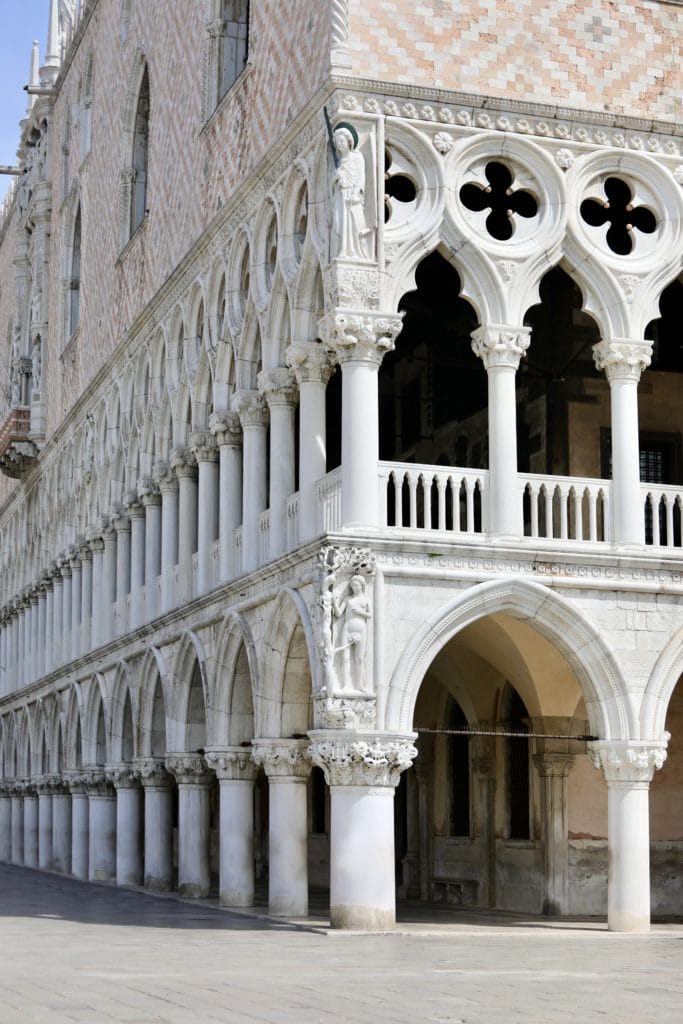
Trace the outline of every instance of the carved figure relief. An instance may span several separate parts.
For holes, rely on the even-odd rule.
[[[365,207],[365,160],[358,148],[358,135],[354,127],[346,122],[339,122],[333,131],[333,143],[337,159],[337,163],[332,179],[332,210],[333,256],[365,259],[369,258],[368,241],[370,230],[367,223]]]
[[[368,635],[372,614],[368,583],[375,571],[374,557],[368,549],[324,547],[319,554],[319,563],[321,570],[320,594],[317,611],[317,641],[321,659],[323,678],[323,690],[319,695],[329,697],[370,695],[372,691],[367,672]]]

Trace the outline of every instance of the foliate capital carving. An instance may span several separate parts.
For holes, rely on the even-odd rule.
[[[130,520],[142,518],[145,514],[144,507],[140,501],[136,490],[130,490],[125,492],[123,496],[123,502],[128,516]]]
[[[541,778],[566,778],[570,770],[574,763],[574,757],[568,754],[547,752],[533,755],[533,761],[538,773]]]
[[[86,529],[86,542],[89,548],[93,552],[100,552],[104,550],[104,541],[103,543],[102,533],[97,524],[94,524]]]
[[[199,754],[182,754],[168,754],[165,759],[166,768],[175,778],[178,785],[208,785],[211,781],[211,774],[207,767],[203,756]]]
[[[647,341],[633,341],[625,339],[605,339],[593,347],[594,358],[598,370],[605,370],[607,378],[610,383],[615,380],[629,380],[638,382],[643,371],[650,365],[652,354],[652,344]]]
[[[112,505],[110,512],[110,520],[113,527],[117,534],[120,533],[130,531],[130,521],[126,512],[123,506],[119,504]]]
[[[139,788],[139,780],[137,774],[133,765],[128,763],[122,763],[120,764],[111,764],[106,766],[106,775],[108,780],[113,784],[116,789]]]
[[[285,366],[262,371],[258,376],[258,386],[260,391],[264,396],[270,409],[276,406],[294,406],[298,399],[298,391],[294,377],[290,369]]]
[[[218,780],[243,781],[254,781],[258,773],[258,768],[252,759],[250,748],[234,747],[229,749],[205,752],[206,763],[216,774]]]
[[[530,343],[531,327],[512,327],[500,325],[487,325],[478,328],[472,332],[472,348],[475,354],[482,360],[487,371],[492,367],[511,367],[516,370]]]
[[[318,325],[319,335],[329,350],[333,351],[337,359],[342,365],[346,362],[362,362],[378,366],[387,352],[393,351],[396,338],[402,329],[402,315],[367,312],[350,312],[335,310],[322,318]]]
[[[61,575],[63,580],[71,579],[72,572],[72,568],[68,553],[65,553],[59,561]],[[34,598],[37,598],[37,595],[34,587]]]
[[[189,438],[189,445],[197,463],[204,462],[213,462],[217,461],[218,453],[216,440],[213,434],[209,431],[194,431]]]
[[[259,739],[254,741],[252,755],[255,765],[261,765],[269,778],[307,778],[310,772],[311,764],[308,751],[309,744],[307,739],[299,740],[273,739]]]
[[[376,699],[370,696],[356,697],[328,697],[320,696],[314,698],[314,716],[316,728],[327,729],[374,729],[376,722]]]
[[[197,466],[195,457],[189,447],[175,447],[170,454],[170,464],[175,473],[178,478],[193,478],[196,476]]]
[[[243,429],[249,427],[261,427],[267,424],[268,412],[264,397],[256,391],[242,391],[235,394],[232,401],[233,410],[238,414]]]
[[[329,351],[319,342],[299,342],[289,346],[285,353],[285,359],[299,385],[303,383],[316,383],[327,384],[334,371],[334,365]]]
[[[588,744],[589,753],[594,767],[602,770],[608,785],[630,787],[634,785],[649,785],[656,770],[662,767],[667,756],[667,746],[670,735],[666,732],[660,744],[643,741],[595,741]]]
[[[161,495],[156,481],[150,477],[143,477],[138,480],[137,487],[138,496],[145,509],[151,506],[158,506],[161,502]]]
[[[211,39],[218,40],[222,39],[225,31],[225,20],[221,18],[212,21],[207,24],[207,34]]]
[[[413,741],[414,737],[387,734],[340,733],[322,731],[311,733],[310,755],[313,763],[322,769],[329,786],[397,787],[401,772],[408,768],[417,756],[417,751]]]
[[[145,788],[155,789],[168,788],[173,785],[173,777],[167,770],[163,759],[150,757],[138,759],[134,763],[135,774]]]
[[[85,776],[83,772],[79,770],[68,773],[66,780],[69,790],[72,795],[83,795],[87,794],[87,789]]]
[[[97,529],[100,535],[105,541],[113,539],[115,536],[115,532],[113,524],[109,516],[105,515],[98,516],[97,525]]]
[[[161,493],[173,493],[177,491],[178,487],[178,483],[177,478],[169,462],[163,460],[156,462],[153,468],[153,478]]]
[[[226,445],[235,447],[239,447],[242,442],[242,430],[239,417],[236,412],[222,411],[212,413],[209,420],[209,427],[216,439],[216,443],[221,447]]]
[[[109,779],[105,770],[98,768],[86,769],[82,772],[81,777],[89,797],[98,797],[111,798],[115,796],[115,791]]]
[[[61,777],[57,775],[44,775],[35,779],[35,788],[39,796],[52,796],[55,790],[61,784]]]

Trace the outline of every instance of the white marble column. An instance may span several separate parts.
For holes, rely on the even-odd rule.
[[[207,593],[214,585],[213,545],[218,538],[219,482],[218,449],[213,434],[207,431],[197,431],[190,434],[189,445],[198,467],[198,504],[197,508],[198,526],[198,572],[197,585],[199,594]]]
[[[23,825],[24,835],[24,858],[23,862],[26,867],[37,868],[39,864],[38,804],[38,798],[34,782],[30,781],[25,785],[23,803],[24,821]]]
[[[51,776],[43,776],[35,783],[38,796],[38,866],[44,870],[52,870],[53,864],[53,791],[56,780]]]
[[[82,577],[82,566],[79,546],[73,545],[69,550],[69,557],[72,577],[71,586],[71,659],[77,658],[81,652]],[[40,603],[39,605],[39,617],[40,615]]]
[[[107,778],[104,770],[100,768],[84,769],[83,776],[87,788],[89,813],[88,822],[89,841],[88,852],[88,880],[93,881],[105,881],[114,880],[116,876],[116,792]]]
[[[29,587],[22,590],[20,609],[21,608],[20,620],[21,638],[22,662],[22,668],[21,673],[23,684],[26,685],[31,681],[31,658],[32,654],[31,649],[30,622],[31,608]]]
[[[196,461],[189,448],[179,447],[171,450],[171,465],[178,479],[178,560],[181,578],[181,593],[176,595],[176,601],[191,600],[194,592],[193,583],[193,556],[197,549],[197,472]]]
[[[178,807],[178,890],[180,895],[189,898],[206,898],[210,891],[209,808],[209,790],[214,776],[207,768],[202,756],[197,754],[168,754],[165,760],[167,770],[173,774],[177,782],[179,794]]]
[[[270,418],[270,472],[269,503],[270,511],[269,558],[276,558],[287,550],[287,499],[295,493],[296,467],[295,430],[295,418],[298,393],[293,374],[288,368],[281,367],[261,372],[258,378],[259,389],[266,399]]]
[[[85,773],[76,770],[68,779],[68,784],[71,795],[71,821],[72,825],[71,842],[71,874],[78,879],[87,880],[89,876],[89,801]]]
[[[53,856],[53,865],[55,870],[64,874],[69,874],[71,870],[72,816],[72,799],[69,789],[69,780],[62,776],[53,789],[52,806],[53,834],[52,838]]]
[[[143,806],[142,789],[136,773],[131,764],[107,765],[107,775],[115,787],[116,793],[116,881],[118,885],[141,885],[143,878]]]
[[[517,327],[502,325],[485,325],[472,332],[472,347],[475,354],[481,358],[487,371],[488,383],[489,479],[489,516],[488,531],[498,536],[517,538],[523,536],[523,497],[518,484],[516,388],[516,373],[521,359],[529,346],[531,329],[527,327]]]
[[[254,741],[253,758],[256,764],[262,765],[268,777],[269,807],[269,911],[273,916],[305,917],[308,913],[307,784],[311,766],[307,751],[309,745],[307,740],[259,739]]]
[[[72,603],[72,568],[67,554],[60,561],[60,572],[63,580],[62,593],[62,648],[63,662],[65,663],[71,660]]]
[[[64,582],[61,570],[61,561],[57,560],[51,565],[53,586],[53,667],[58,667],[65,662],[64,651],[63,604],[64,600],[63,591]]]
[[[81,600],[80,623],[80,654],[89,654],[91,647],[92,603],[92,552],[88,543],[84,541],[79,547],[79,554],[81,565]]]
[[[610,930],[625,932],[648,932],[650,928],[650,865],[649,786],[656,769],[661,767],[666,757],[666,740],[658,744],[645,741],[599,741],[588,745],[594,765],[603,770],[608,787],[608,926]]]
[[[143,505],[138,499],[137,491],[131,490],[124,494],[124,503],[131,526],[130,555],[130,603],[128,629],[133,630],[142,624],[142,607],[145,564],[145,511]]]
[[[110,521],[116,533],[116,602],[123,602],[130,591],[130,563],[131,529],[130,521],[123,505],[116,505],[112,506],[110,517]]]
[[[38,670],[39,660],[39,590],[37,586],[33,586],[31,593],[31,678],[34,680],[39,678],[39,672]]]
[[[379,525],[379,482],[378,478],[379,440],[378,373],[383,356],[394,348],[394,343],[403,323],[400,316],[375,312],[348,312],[336,310],[325,316],[319,323],[320,337],[334,352],[342,370],[342,481],[341,511],[343,527],[355,525],[375,528]]]
[[[157,484],[150,476],[138,480],[138,495],[145,510],[145,558],[144,573],[146,612],[145,616],[148,621],[159,613],[157,597],[157,580],[161,571],[161,545],[162,541],[161,502],[161,495]]]
[[[10,863],[12,858],[11,852],[12,846],[12,798],[11,793],[12,783],[9,781],[0,782],[0,863]]]
[[[166,770],[163,759],[153,758],[145,758],[135,761],[135,769],[144,789],[144,886],[154,891],[170,891],[173,887],[173,778]]]
[[[165,612],[175,607],[175,569],[178,559],[178,478],[168,462],[160,461],[154,464],[153,476],[161,495],[161,556],[160,560],[161,582],[161,613]]]
[[[100,642],[105,643],[115,638],[115,611],[114,607],[117,595],[116,591],[117,583],[116,579],[117,569],[117,539],[118,535],[115,525],[108,516],[101,516],[98,524],[100,529],[104,547],[102,563],[102,591],[99,608],[101,618],[100,637]]]
[[[226,412],[214,412],[210,418],[210,428],[215,436],[219,451],[219,574],[221,582],[230,579],[235,575],[235,550],[234,531],[242,522],[242,433],[239,418],[236,413]]]
[[[253,905],[254,891],[254,785],[258,770],[251,758],[250,751],[240,746],[224,750],[208,752],[205,756],[208,766],[214,770],[219,781],[220,791],[219,901],[222,906],[244,907]]]
[[[4,696],[9,692],[8,687],[8,670],[7,637],[7,616],[6,605],[0,609],[0,696]],[[36,608],[37,606],[37,596],[36,598]]]
[[[54,591],[51,570],[48,569],[43,575],[42,584],[45,594],[45,653],[44,670],[46,674],[54,668],[54,652],[53,639],[54,617]]]
[[[598,369],[604,369],[610,386],[611,411],[612,475],[612,542],[619,545],[642,545],[645,541],[645,517],[640,485],[640,457],[638,399],[638,385],[642,371],[650,364],[652,347],[650,342],[624,339],[602,340],[593,350]]]
[[[330,839],[330,918],[332,927],[371,930],[383,930],[394,927],[395,920],[394,793],[402,771],[409,767],[417,753],[412,736],[323,731],[311,732],[311,754],[313,762],[321,767],[330,786],[331,806]]]
[[[22,685],[26,685],[27,679],[26,665],[27,657],[26,630],[26,611],[27,605],[25,592],[22,592],[18,599],[17,606],[18,636],[18,647],[19,657],[18,678]]]
[[[299,388],[299,508],[298,531],[300,542],[305,542],[321,533],[321,524],[315,484],[326,474],[327,445],[326,432],[326,388],[334,369],[329,354],[320,342],[306,342],[291,345],[285,354],[287,362],[294,374]]]
[[[233,407],[239,416],[243,434],[242,541],[242,572],[250,571],[259,564],[260,516],[267,506],[267,411],[264,399],[256,391],[244,391],[236,394],[233,399]]]
[[[547,752],[534,755],[533,759],[539,775],[541,786],[541,826],[544,862],[543,883],[543,914],[548,915],[563,915],[569,913],[568,819],[567,800],[567,779],[574,760],[572,756],[562,753]]]
[[[11,863],[17,865],[23,865],[24,861],[24,780],[14,780],[11,796]]]

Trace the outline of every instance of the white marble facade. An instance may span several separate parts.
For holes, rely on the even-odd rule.
[[[329,888],[332,927],[386,929],[395,921],[397,857],[401,896],[548,913],[607,914],[610,929],[647,931],[651,912],[683,914],[675,789],[683,773],[676,732],[683,651],[680,478],[641,482],[641,435],[664,433],[653,412],[639,423],[639,382],[666,395],[678,365],[647,379],[662,296],[681,276],[683,166],[664,129],[632,119],[648,145],[627,150],[609,143],[596,115],[574,113],[573,136],[535,130],[530,104],[522,127],[458,115],[460,98],[404,86],[380,97],[375,83],[329,81],[325,98],[334,127],[331,145],[320,106],[299,116],[157,293],[51,435],[38,437],[0,514],[2,591],[0,622],[0,860],[200,898],[215,892],[224,906],[250,906],[264,877],[273,915],[306,916],[310,881]],[[423,462],[404,439],[386,459],[388,374],[409,374],[401,346],[420,329],[403,296],[421,293],[420,266],[435,253],[460,279],[449,300],[467,303],[473,318],[467,348],[487,395],[479,414],[488,458]],[[611,474],[532,472],[518,464],[521,366],[533,365],[535,332],[527,313],[544,300],[543,281],[558,266],[581,290],[574,323],[593,323],[581,408],[604,410],[605,422],[566,419],[569,466],[593,465],[605,429],[611,430]],[[611,211],[626,194],[621,243],[585,216],[587,202]],[[422,437],[437,406],[422,392],[399,407],[417,403]],[[455,705],[465,718],[466,746],[452,742]],[[33,367],[32,415],[45,418],[39,380]],[[415,354],[430,350],[432,325],[427,315]],[[38,311],[43,339],[63,332]],[[43,228],[31,221],[30,253]],[[503,228],[491,222],[501,200]],[[514,718],[512,692],[525,710]]]

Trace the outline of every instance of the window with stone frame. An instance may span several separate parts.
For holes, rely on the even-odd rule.
[[[249,43],[249,24],[250,0],[212,0],[212,18],[208,24],[207,79],[206,115],[209,116],[241,75],[247,66]]]
[[[82,245],[82,225],[81,206],[80,201],[77,206],[73,224],[68,262],[69,270],[67,278],[66,297],[66,342],[70,340],[77,331],[80,320],[81,261]]]
[[[149,139],[150,91],[148,67],[145,65],[139,90],[133,129],[132,172],[130,207],[130,228],[129,235],[132,236],[145,218],[147,210],[148,161]]]
[[[94,81],[93,60],[91,56],[80,83],[79,106],[80,134],[80,160],[83,161],[90,151],[92,136],[92,111],[94,95]]]

